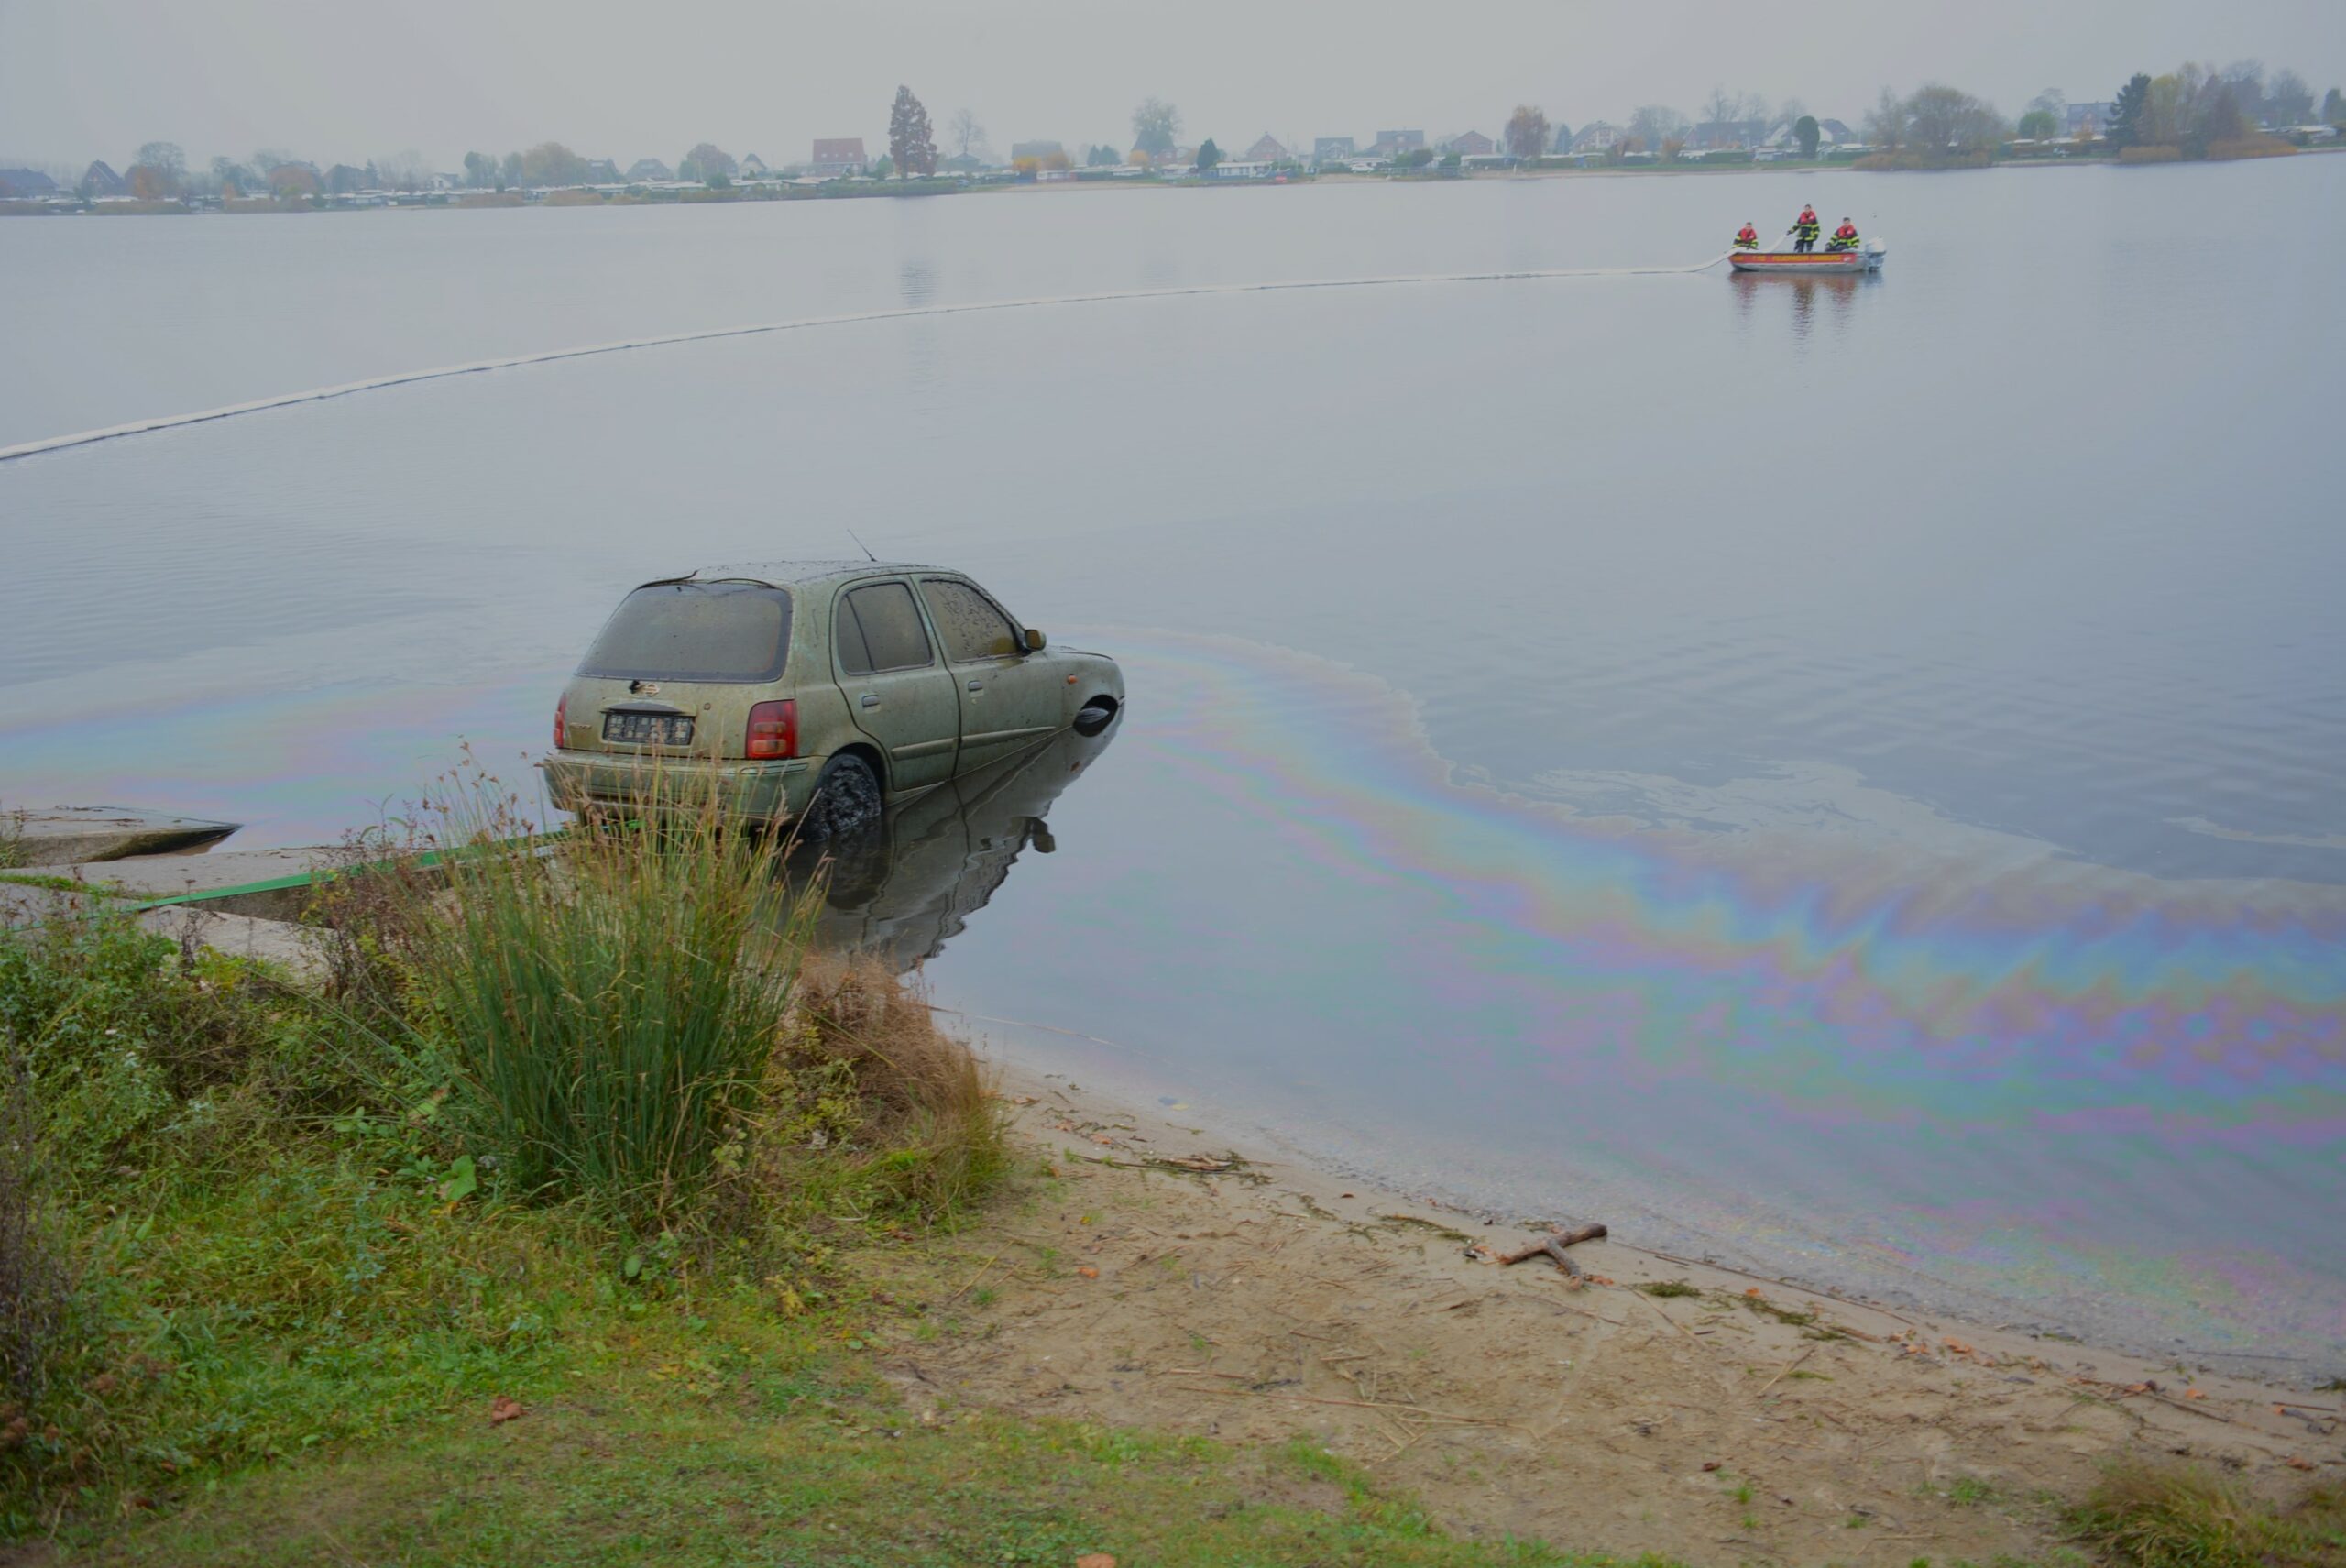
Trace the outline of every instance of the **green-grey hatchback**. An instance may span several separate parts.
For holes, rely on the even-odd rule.
[[[543,764],[553,802],[566,810],[634,809],[652,797],[707,785],[728,817],[777,826],[795,822],[808,837],[824,838],[875,818],[886,805],[1033,748],[1068,729],[1095,734],[1115,719],[1124,700],[1122,676],[1113,658],[1050,646],[964,574],[897,563],[781,562],[717,567],[644,584],[625,597],[592,644],[556,706],[554,751]]]

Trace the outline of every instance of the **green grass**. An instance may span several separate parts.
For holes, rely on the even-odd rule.
[[[321,996],[253,963],[196,953],[106,914],[0,936],[0,1540],[106,1516],[140,1499],[183,1499],[311,1452],[354,1453],[496,1397],[543,1398],[653,1371],[692,1387],[783,1379],[867,1343],[880,1310],[856,1292],[861,1257],[956,1223],[1003,1167],[1000,1124],[972,1058],[885,975],[797,973],[797,909],[756,851],[634,838],[531,861],[507,887],[486,867],[460,872],[454,905],[476,899],[477,922],[448,927],[428,884],[355,878],[341,889],[334,993]],[[497,1054],[574,1050],[605,1077],[639,1069],[641,1083],[565,1086],[542,1076],[535,1102],[499,1099]],[[588,1024],[550,1015],[555,982],[633,1032],[628,1056],[592,1057]],[[629,1124],[643,1160],[585,1120],[590,1109]],[[558,881],[578,910],[510,909]],[[677,914],[648,907],[666,895],[726,906]],[[663,939],[701,946],[684,959],[654,950]]]
[[[2112,1468],[2084,1500],[2065,1511],[2070,1535],[2102,1563],[2120,1568],[2338,1568],[2346,1563],[2346,1494],[2318,1486],[2287,1506],[2275,1506],[2255,1497],[2238,1480],[2198,1466],[2130,1464]]]
[[[1648,1282],[1631,1287],[1636,1290],[1652,1297],[1667,1299],[1701,1296],[1700,1288],[1684,1280],[1676,1280]]]
[[[411,1445],[288,1465],[195,1502],[174,1518],[114,1536],[85,1560],[104,1563],[213,1565],[360,1561],[415,1565],[517,1563],[582,1567],[647,1563],[918,1568],[979,1563],[1067,1565],[1092,1552],[1157,1568],[1230,1564],[1599,1565],[1607,1561],[1518,1542],[1464,1542],[1438,1533],[1414,1507],[1307,1443],[1246,1453],[1201,1440],[983,1416],[924,1424],[916,1413],[814,1387],[700,1401],[663,1392],[583,1390],[494,1429],[477,1414],[428,1429]]]

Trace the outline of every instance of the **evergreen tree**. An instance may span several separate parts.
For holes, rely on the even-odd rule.
[[[900,179],[917,173],[925,176],[936,173],[937,151],[927,111],[907,86],[900,85],[892,108],[889,138],[891,165]]]
[[[1800,147],[1802,159],[1813,161],[1816,157],[1821,139],[1821,128],[1814,116],[1803,115],[1795,121],[1792,130]]]
[[[1200,173],[1211,173],[1222,159],[1222,154],[1212,138],[1209,137],[1200,145],[1196,159],[1196,167]]]
[[[2137,72],[2120,91],[2113,104],[2110,121],[2104,133],[2113,148],[2121,148],[2137,145],[2141,133],[2141,122],[2153,82],[2146,73]]]

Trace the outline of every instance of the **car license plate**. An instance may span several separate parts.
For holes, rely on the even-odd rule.
[[[693,716],[613,710],[603,715],[602,738],[608,742],[669,747],[688,747],[693,738],[695,720]]]

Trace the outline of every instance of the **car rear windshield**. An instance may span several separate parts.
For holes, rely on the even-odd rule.
[[[791,627],[791,601],[785,591],[757,583],[718,581],[657,584],[637,588],[619,607],[589,649],[577,673],[586,677],[762,683],[780,677],[785,666]]]

